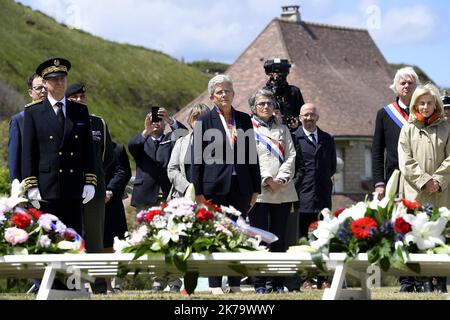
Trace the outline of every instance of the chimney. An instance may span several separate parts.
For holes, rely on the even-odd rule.
[[[282,10],[281,19],[283,21],[294,22],[300,24],[301,20],[301,18],[299,10],[300,5],[291,5],[289,6],[282,6]]]

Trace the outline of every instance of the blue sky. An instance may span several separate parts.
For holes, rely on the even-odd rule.
[[[222,62],[231,63],[242,53],[273,18],[280,16],[282,5],[300,5],[301,17],[305,21],[364,28],[368,30],[377,45],[390,63],[404,63],[418,65],[440,86],[450,87],[450,23],[444,23],[450,12],[450,2],[443,0],[420,1],[416,0],[294,0],[289,1],[271,0],[140,0],[18,0],[18,2],[39,10],[72,27],[79,28],[105,39],[138,45],[162,51],[178,59],[189,61],[205,59]]]

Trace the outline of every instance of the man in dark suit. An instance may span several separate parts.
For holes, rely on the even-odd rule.
[[[332,193],[333,185],[332,178],[336,171],[336,165],[337,161],[335,143],[333,137],[319,128],[317,124],[319,117],[318,109],[311,103],[306,103],[301,107],[300,116],[301,125],[295,132],[293,136],[296,150],[301,150],[304,169],[302,178],[296,182],[296,188],[299,200],[297,210],[299,218],[299,237],[308,237],[308,229],[311,223],[318,220],[318,215],[323,208],[332,208]],[[319,276],[317,286],[320,289],[324,279]],[[299,289],[296,287],[287,288],[292,291]]]
[[[94,197],[96,181],[95,167],[92,143],[92,136],[87,107],[65,99],[65,93],[67,86],[67,75],[71,65],[68,60],[60,58],[52,58],[39,65],[36,71],[44,80],[43,82],[49,92],[47,98],[30,106],[25,110],[24,121],[23,149],[22,166],[25,185],[29,198],[34,200],[34,204],[39,207],[39,200],[43,199],[42,207],[44,211],[54,214],[60,218],[63,223],[81,233],[82,229],[81,217],[82,213],[82,205],[90,201]]]
[[[21,158],[22,160],[22,144],[23,128],[24,110],[12,116],[10,123],[9,131],[8,152],[8,165],[11,183],[15,178],[22,182]],[[47,96],[47,92],[46,88],[43,84],[43,79],[35,73],[27,79],[28,93],[32,100],[31,104],[39,100],[43,99]]]
[[[153,206],[159,205],[161,201],[166,199],[170,191],[171,185],[167,173],[167,168],[172,150],[176,140],[172,138],[172,134],[164,134],[165,124],[168,123],[172,129],[185,128],[182,124],[171,118],[165,108],[159,107],[158,114],[159,119],[153,119],[152,114],[147,114],[144,124],[144,131],[135,136],[129,141],[128,148],[136,163],[136,173],[131,200],[131,205],[137,208],[137,212],[145,210]],[[181,280],[176,277],[169,277],[168,279],[157,277],[153,277],[152,292],[163,291],[168,283],[172,292],[179,292],[182,284]]]
[[[386,184],[395,169],[398,169],[398,152],[397,150],[399,137],[402,126],[408,121],[409,115],[409,105],[415,89],[420,83],[417,75],[413,68],[409,67],[405,67],[398,70],[390,87],[397,96],[395,100],[390,104],[382,108],[377,112],[374,136],[372,146],[372,167],[375,190],[378,194],[380,199],[384,197]],[[411,292],[415,290],[422,291],[421,286],[415,281],[413,277],[400,277],[401,292]]]
[[[137,208],[138,212],[153,206],[158,205],[161,200],[167,198],[171,185],[167,175],[167,167],[174,142],[171,134],[164,134],[165,126],[167,122],[172,129],[181,128],[185,128],[181,123],[169,117],[167,109],[160,107],[158,113],[160,119],[154,120],[151,113],[147,114],[144,125],[144,131],[138,134],[131,139],[128,144],[128,148],[136,163],[136,173],[131,200],[131,205]]]
[[[191,180],[195,187],[196,201],[200,203],[208,199],[219,205],[232,206],[242,212],[244,218],[251,207],[255,204],[257,196],[261,191],[261,179],[251,118],[248,114],[235,110],[232,106],[234,95],[233,83],[230,77],[225,75],[217,75],[209,81],[208,89],[214,108],[197,120],[194,128],[192,149]],[[209,284],[213,294],[223,294],[221,286],[221,277],[209,277]],[[240,277],[228,277],[231,292],[240,292]]]
[[[414,90],[420,83],[417,75],[412,67],[406,67],[398,70],[394,78],[393,84],[390,87],[396,95],[396,99],[390,104],[382,108],[377,112],[375,128],[372,147],[372,166],[375,191],[379,193],[380,198],[384,197],[386,184],[394,170],[398,168],[398,155],[397,148],[401,128],[408,121],[409,113],[409,106]]]

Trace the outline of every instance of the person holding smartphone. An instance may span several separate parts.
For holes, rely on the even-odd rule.
[[[169,193],[171,186],[167,173],[167,168],[175,141],[172,137],[172,133],[164,134],[166,124],[170,125],[172,130],[177,129],[186,129],[181,123],[171,118],[167,110],[162,107],[152,107],[145,118],[143,131],[132,138],[128,144],[128,148],[136,163],[136,175],[131,200],[131,205],[136,208],[137,213],[143,210],[147,210],[153,206],[159,205],[161,201],[165,200]],[[166,287],[167,279],[153,278],[152,292],[161,291]],[[174,279],[169,279],[169,285],[172,292],[179,292],[182,283],[180,279],[176,278]]]

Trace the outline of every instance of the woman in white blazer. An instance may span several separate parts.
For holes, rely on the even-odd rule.
[[[192,131],[189,134],[177,140],[174,146],[167,169],[169,181],[172,185],[171,192],[169,193],[168,200],[172,198],[182,197],[190,183],[185,172],[189,172],[188,167],[191,159],[190,154],[192,139]],[[209,108],[206,104],[199,103],[193,106],[188,117],[188,123],[192,130],[193,129],[196,120],[202,115],[211,110]]]
[[[256,203],[248,215],[251,225],[274,233],[280,239],[270,245],[270,250],[274,252],[284,252],[287,248],[286,234],[288,217],[290,213],[292,205],[298,198],[293,181],[295,170],[295,160],[296,154],[294,145],[289,128],[277,121],[275,115],[275,99],[271,91],[261,89],[250,97],[249,102],[252,113],[252,121],[256,141],[261,177],[261,193],[258,197]],[[258,294],[267,292],[265,277],[255,277],[254,282],[255,290]],[[279,293],[283,293],[284,277],[273,277],[272,282],[274,290]]]

